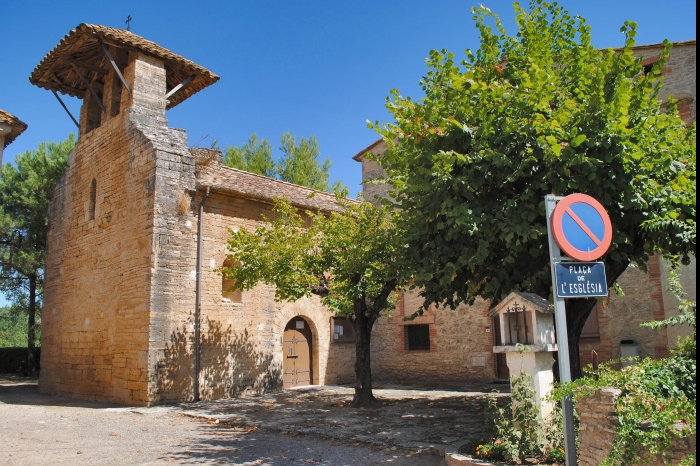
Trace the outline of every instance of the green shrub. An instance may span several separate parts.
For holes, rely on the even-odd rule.
[[[679,349],[672,352],[672,357],[659,360],[645,359],[638,364],[618,370],[613,369],[614,361],[602,364],[596,373],[589,365],[586,371],[592,375],[558,387],[552,393],[558,400],[568,395],[579,399],[590,395],[600,388],[613,387],[622,391],[616,402],[619,423],[610,454],[603,465],[628,464],[646,464],[659,454],[663,457],[673,447],[673,438],[684,438],[696,432],[696,302],[685,301],[676,269],[672,269],[669,275],[669,289],[679,301],[680,315],[660,321],[646,323],[641,325],[655,329],[676,325],[690,325],[693,335],[679,340]],[[694,457],[687,457],[682,464],[694,464]],[[681,430],[675,428],[679,422],[684,426]]]
[[[557,405],[550,419],[543,420],[538,417],[539,411],[535,401],[535,395],[530,375],[522,371],[519,375],[511,374],[511,400],[503,406],[499,406],[497,398],[492,396],[489,401],[490,418],[487,422],[487,435],[485,439],[472,440],[467,447],[469,453],[479,458],[501,461],[523,462],[529,458],[544,462],[559,462],[565,460],[563,428],[561,410]],[[526,349],[521,346],[521,353]]]

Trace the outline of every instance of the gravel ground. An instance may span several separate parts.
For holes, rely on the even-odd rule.
[[[175,407],[163,407],[134,409],[38,394],[36,380],[0,376],[0,464],[15,465],[144,465],[168,463],[183,464],[289,465],[296,464],[353,465],[369,465],[388,464],[426,466],[441,464],[442,458],[436,455],[411,455],[404,452],[358,443],[346,443],[336,440],[323,440],[317,437],[293,432],[282,433],[249,426],[242,426],[210,419],[199,419],[187,416]]]

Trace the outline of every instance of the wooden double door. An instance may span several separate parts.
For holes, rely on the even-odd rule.
[[[312,333],[307,321],[300,317],[295,317],[286,325],[283,337],[283,387],[288,388],[306,385],[311,385],[313,382],[312,365]]]

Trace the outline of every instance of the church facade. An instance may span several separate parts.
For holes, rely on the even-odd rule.
[[[300,209],[329,212],[340,209],[334,196],[298,186],[222,166],[221,152],[187,147],[186,131],[169,127],[165,112],[220,79],[214,73],[156,44],[127,31],[83,23],[67,35],[38,65],[29,80],[38,87],[83,99],[79,121],[79,140],[51,200],[42,328],[42,356],[39,388],[42,392],[124,404],[146,405],[239,396],[299,385],[346,383],[354,381],[354,335],[349,321],[336,318],[315,298],[279,303],[274,301],[274,289],[264,284],[245,292],[234,291],[216,270],[226,264],[229,229],[256,228],[264,215],[271,217],[274,198],[285,196]],[[453,311],[432,309],[412,322],[402,320],[421,304],[415,293],[404,293],[391,317],[380,319],[373,331],[372,362],[375,381],[487,382],[504,376],[493,353],[493,331],[486,300]],[[640,289],[631,299],[645,310],[636,317],[641,321],[663,316],[663,291],[653,280],[631,270],[629,281]],[[379,169],[361,155],[383,149],[380,141],[355,157],[362,162],[363,179],[375,178]],[[614,297],[599,313],[602,329],[606,312],[629,308],[629,301]],[[694,88],[687,107],[694,121]],[[382,186],[365,185],[366,198]],[[644,346],[644,354],[659,355]]]

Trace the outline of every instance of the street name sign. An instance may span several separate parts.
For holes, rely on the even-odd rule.
[[[555,273],[557,296],[563,298],[573,298],[602,297],[608,295],[608,289],[606,280],[605,267],[603,262],[555,262]]]
[[[556,206],[552,215],[551,223],[552,233],[556,242],[564,253],[571,258],[581,261],[593,261],[603,256],[610,247],[612,239],[612,227],[610,219],[604,207],[595,199],[585,194],[578,193],[564,197]]]

